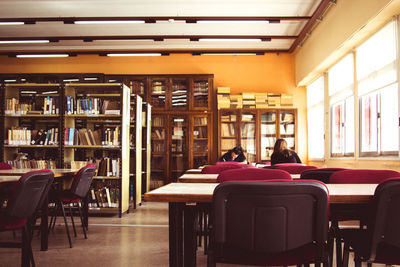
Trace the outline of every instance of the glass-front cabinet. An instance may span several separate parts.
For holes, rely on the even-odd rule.
[[[167,156],[166,149],[167,139],[166,127],[167,125],[165,116],[159,115],[153,115],[151,122],[152,123],[151,128],[151,175],[150,188],[156,188],[162,186],[164,183],[165,176],[167,163]]]
[[[209,121],[208,115],[193,115],[193,128],[192,151],[192,168],[198,168],[201,166],[207,165],[209,162],[210,144],[210,140],[208,132],[209,128],[208,126],[210,122]]]
[[[172,109],[179,109],[186,110],[188,107],[188,100],[189,86],[188,79],[184,78],[171,78],[171,105]]]
[[[170,146],[170,180],[176,181],[178,177],[182,175],[188,168],[188,122],[186,116],[170,116],[170,142],[168,143]]]
[[[257,113],[255,112],[242,112],[241,116],[240,131],[240,143],[243,149],[246,156],[248,162],[255,162],[256,160],[257,153],[256,152],[256,119]]]
[[[210,98],[211,92],[210,91],[212,83],[212,81],[210,77],[196,77],[192,79],[192,99],[191,104],[192,102],[192,109],[197,110],[202,109],[206,109],[210,108],[211,100],[210,102]]]
[[[150,78],[150,91],[149,102],[155,110],[156,109],[166,109],[167,91],[168,79],[164,77],[156,78],[157,77],[153,78]]]
[[[253,162],[268,161],[273,151],[274,144],[278,138],[283,138],[287,141],[289,148],[296,150],[296,126],[297,110],[293,109],[284,110],[276,109],[258,109],[254,110],[222,109],[218,111],[219,121],[218,126],[219,138],[218,140],[219,144],[218,157],[222,156],[228,150],[238,145],[242,146],[245,152],[248,162]],[[240,125],[240,130],[236,129],[237,125]]]

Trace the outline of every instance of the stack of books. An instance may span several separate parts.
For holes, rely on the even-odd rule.
[[[268,107],[280,107],[281,94],[269,93],[268,94]]]
[[[255,98],[256,108],[268,108],[268,100],[267,93],[255,93]]]
[[[243,103],[243,108],[255,108],[256,106],[255,94],[253,93],[242,93]]]
[[[217,97],[218,109],[226,108],[230,108],[230,87],[218,87],[217,90]]]
[[[292,95],[282,94],[281,97],[281,106],[284,107],[292,107],[293,105],[293,97]]]
[[[241,95],[230,95],[230,108],[238,108],[238,109],[243,107],[243,99]]]

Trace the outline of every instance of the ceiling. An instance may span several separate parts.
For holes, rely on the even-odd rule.
[[[1,0],[0,5],[0,54],[7,54],[13,56],[20,54],[51,53],[101,54],[108,53],[131,53],[158,52],[163,54],[176,53],[244,53],[293,52],[304,40],[329,7],[333,0],[204,0],[200,1],[186,0],[90,0],[83,1],[73,0]],[[96,24],[77,24],[77,21],[96,21]],[[4,25],[6,22],[25,22],[20,25]],[[45,43],[21,43],[21,41],[39,41]],[[10,41],[19,41],[16,43],[6,43]],[[112,20],[112,24],[104,23]]]

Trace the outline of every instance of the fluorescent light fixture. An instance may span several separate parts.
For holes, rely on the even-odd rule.
[[[118,57],[123,56],[121,57],[128,56],[161,56],[161,53],[109,53],[111,54],[107,54],[107,56],[114,57]]]
[[[258,55],[255,53],[201,53],[201,55],[236,55],[234,56],[241,55]]]
[[[116,80],[109,80],[108,82],[112,83],[118,81]]]
[[[260,42],[263,40],[259,39],[255,39],[251,38],[252,39],[240,38],[236,39],[232,38],[200,38],[199,41],[203,41],[214,42],[214,41],[221,42],[227,41],[228,42]]]
[[[269,21],[267,20],[198,20],[197,23],[206,23],[204,24],[211,23],[269,23]]]
[[[85,81],[94,81],[99,79],[95,77],[93,77],[93,78],[87,77],[89,78],[84,78]]]
[[[184,122],[184,119],[174,119],[174,122]]]
[[[48,43],[51,41],[47,40],[8,40],[4,41],[0,41],[0,44],[10,44],[27,43]]]
[[[62,81],[67,82],[77,82],[80,80],[78,79],[65,79]]]
[[[67,54],[28,54],[24,55],[16,55],[17,58],[37,58],[54,57],[69,57],[69,55]]]
[[[37,94],[37,91],[21,91],[22,94]]]
[[[42,92],[43,95],[48,94],[56,94],[59,92],[57,91],[45,91],[47,92]]]
[[[26,23],[22,22],[0,22],[0,26],[16,25],[23,25]]]
[[[25,82],[27,80],[25,79],[21,79],[22,82]]]
[[[10,80],[4,80],[4,82],[16,82],[16,80],[12,79],[8,79]]]
[[[111,20],[109,21],[74,21],[74,24],[134,24],[145,23],[145,21],[143,20]]]

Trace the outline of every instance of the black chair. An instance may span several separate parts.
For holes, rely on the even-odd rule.
[[[30,263],[35,266],[31,245],[31,241],[28,220],[34,213],[38,207],[46,192],[46,188],[51,184],[54,178],[54,173],[50,170],[42,170],[38,171],[34,171],[23,174],[9,196],[6,208],[4,210],[0,210],[0,231],[7,231],[22,230],[22,242],[0,242],[0,247],[5,247],[22,248],[22,266],[30,266]]]
[[[50,221],[49,228],[54,228],[58,211],[61,210],[64,218],[64,221],[70,247],[72,248],[72,243],[67,222],[64,205],[67,205],[69,208],[70,215],[75,237],[77,236],[73,215],[71,204],[76,204],[78,209],[79,214],[85,239],[87,239],[86,231],[87,227],[84,216],[81,209],[82,200],[86,198],[93,178],[95,174],[96,170],[96,163],[90,164],[80,169],[76,175],[75,175],[70,189],[61,191],[57,190],[50,191],[50,201],[56,203],[55,209]]]
[[[285,265],[308,264],[312,262],[329,266],[329,258],[326,248],[328,229],[328,192],[325,185],[317,181],[275,182],[226,182],[216,186],[213,197],[212,219],[213,225],[211,242],[208,252],[208,266],[215,266],[216,262],[257,265]]]
[[[330,182],[330,176],[337,171],[346,170],[345,168],[318,168],[320,169],[315,169],[307,170],[301,173],[300,175],[300,179],[306,179],[317,180],[322,182],[325,183],[325,184]]]
[[[375,263],[380,263],[388,265],[400,265],[400,211],[400,178],[394,178],[383,182],[376,188],[373,200],[370,206],[370,219],[367,223],[367,229],[341,229],[338,233],[344,241],[343,266],[348,267],[349,254],[350,248],[354,250],[354,254],[355,267],[361,267],[361,262],[368,262],[368,267]]]

